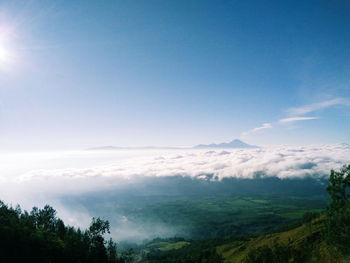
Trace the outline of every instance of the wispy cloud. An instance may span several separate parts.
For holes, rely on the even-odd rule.
[[[302,106],[290,108],[286,110],[290,117],[280,119],[276,122],[270,123],[264,123],[262,126],[254,128],[241,134],[241,137],[246,137],[244,136],[250,135],[258,131],[265,129],[273,128],[274,126],[278,126],[278,124],[293,123],[291,122],[302,121],[320,119],[320,117],[312,116],[313,117],[307,116],[300,116],[306,114],[327,108],[338,105],[346,106],[350,106],[350,98],[337,98],[328,100]]]
[[[288,113],[292,115],[301,115],[305,114],[319,110],[337,105],[341,105],[350,106],[350,99],[348,98],[337,98],[329,100],[320,102],[302,106],[298,107],[291,108],[287,110]]]
[[[279,123],[289,123],[297,121],[301,121],[310,120],[319,119],[319,117],[292,117],[288,118],[284,118],[279,120]]]
[[[248,131],[242,133],[241,136],[243,137],[249,135],[249,134],[257,132],[265,129],[269,129],[273,127],[271,123],[263,123],[261,126],[254,128]]]

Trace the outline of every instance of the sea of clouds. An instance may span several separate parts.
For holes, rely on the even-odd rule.
[[[111,190],[125,189],[145,179],[150,178],[176,176],[184,176],[201,179],[210,174],[214,180],[220,180],[227,177],[246,178],[254,178],[257,174],[269,177],[274,176],[281,178],[301,178],[308,176],[319,178],[327,177],[331,169],[338,169],[344,165],[350,163],[350,144],[329,144],[327,145],[292,146],[274,146],[250,149],[215,149],[135,150],[86,151],[51,153],[33,153],[0,155],[1,162],[0,167],[0,185],[1,199],[10,204],[20,204],[26,209],[30,209],[33,205],[42,206],[47,203],[53,205],[59,212],[59,216],[72,225],[87,226],[92,214],[76,202],[74,209],[65,207],[59,200],[65,196],[74,196]],[[123,231],[130,228],[120,228],[118,235]],[[125,215],[119,215],[122,219]]]
[[[144,150],[141,154],[139,150],[135,156],[129,153],[129,157],[114,164],[112,160],[109,165],[90,167],[88,162],[85,168],[44,169],[33,170],[20,175],[17,179],[22,182],[36,180],[76,179],[97,178],[131,180],[141,177],[156,177],[181,175],[182,176],[199,177],[204,174],[212,174],[219,180],[226,177],[249,178],[253,178],[257,172],[265,174],[267,176],[275,176],[281,178],[312,176],[324,176],[328,174],[331,169],[337,169],[350,162],[350,146],[347,144],[336,144],[332,145],[292,146],[278,146],[262,148],[248,149],[237,149],[193,150],[186,149],[182,150],[168,150],[150,151]],[[88,153],[93,156],[103,155],[106,152],[92,152]],[[108,156],[113,155],[113,150]]]
[[[23,170],[6,177],[7,170],[0,166],[1,175],[0,188],[3,193],[16,192],[16,195],[30,193],[41,195],[78,194],[89,191],[95,191],[117,187],[121,187],[145,177],[186,176],[199,178],[210,173],[217,181],[227,177],[246,178],[252,178],[258,173],[267,176],[275,176],[281,178],[298,178],[307,176],[322,177],[327,176],[331,169],[339,169],[342,165],[350,163],[350,144],[329,144],[327,145],[295,146],[277,146],[249,149],[222,149],[200,150],[194,149],[172,150],[135,150],[113,151],[86,151],[70,153],[35,155],[30,157],[32,162],[22,157],[22,161],[28,168],[23,167],[20,160],[12,160],[12,165],[16,167],[20,166]],[[36,165],[31,164],[36,161]]]

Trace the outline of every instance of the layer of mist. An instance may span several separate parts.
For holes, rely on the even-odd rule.
[[[62,153],[38,153],[16,154],[0,157],[4,160],[0,166],[1,173],[0,182],[1,199],[14,205],[20,203],[26,210],[34,206],[42,206],[48,203],[58,209],[58,215],[71,225],[83,227],[88,225],[92,216],[100,216],[110,220],[112,225],[112,235],[119,240],[140,240],[159,236],[162,237],[180,235],[186,235],[186,230],[152,218],[132,217],[125,211],[133,211],[134,216],[141,207],[132,204],[148,205],[161,200],[197,197],[222,194],[273,193],[281,194],[285,192],[299,194],[311,192],[320,193],[324,190],[325,181],[331,169],[337,169],[350,161],[350,146],[346,144],[335,145],[320,145],[293,147],[289,146],[280,146],[251,149],[207,149],[157,150],[89,151]]]

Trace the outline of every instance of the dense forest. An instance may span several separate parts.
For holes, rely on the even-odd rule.
[[[105,241],[105,234],[109,233],[110,225],[108,221],[94,217],[88,229],[84,230],[65,225],[63,221],[56,216],[56,211],[48,205],[41,209],[34,207],[31,212],[24,211],[18,206],[14,208],[0,201],[0,262],[88,262],[125,263],[130,262],[167,263],[194,263],[199,262],[206,263],[236,262],[255,263],[270,262],[343,262],[345,255],[349,254],[350,234],[350,165],[344,167],[339,171],[331,171],[327,191],[330,197],[329,206],[322,212],[308,212],[304,214],[303,220],[296,225],[291,225],[286,229],[267,235],[239,237],[194,240],[181,238],[157,239],[142,245],[136,246],[136,250],[128,249],[118,255],[117,244],[111,239]]]
[[[63,221],[56,216],[56,211],[51,207],[47,205],[42,209],[34,207],[31,212],[22,211],[20,207],[12,208],[0,201],[0,262],[82,262],[93,263],[97,262],[106,263],[126,263],[132,261],[132,255],[129,250],[118,257],[116,243],[111,239],[105,241],[104,234],[109,233],[109,222],[98,218],[93,218],[89,228],[86,230],[81,230],[70,226],[66,226]]]

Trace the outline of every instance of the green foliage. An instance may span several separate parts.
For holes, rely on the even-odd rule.
[[[107,202],[108,207],[116,207],[111,211],[114,213],[120,213],[128,217],[128,219],[141,225],[145,222],[150,222],[164,226],[168,229],[175,229],[177,234],[186,238],[201,239],[229,238],[233,236],[254,235],[259,235],[279,231],[283,225],[289,225],[298,222],[302,219],[304,213],[308,211],[319,211],[327,205],[327,200],[326,196],[320,195],[316,196],[272,195],[268,194],[264,195],[244,195],[218,196],[183,198],[177,197],[169,198],[162,196],[147,199],[143,197],[132,199],[132,203],[120,200],[113,205],[113,201]],[[91,209],[96,213],[102,212],[108,209],[106,204],[106,209],[101,208],[101,202],[98,207]]]
[[[329,184],[327,188],[327,192],[328,192],[331,198],[331,202],[329,206],[330,211],[334,211],[342,209],[344,207],[349,204],[349,196],[348,190],[350,186],[350,164],[342,167],[340,171],[336,171],[332,170],[330,176],[329,180]]]
[[[305,213],[304,213],[302,221],[304,223],[309,223],[313,220],[319,217],[320,217],[321,213],[313,211],[309,211]]]
[[[102,234],[109,233],[109,222],[94,217],[88,230],[82,231],[73,227],[65,226],[63,221],[56,217],[56,211],[51,207],[47,205],[42,209],[34,207],[30,213],[26,211],[22,212],[19,206],[14,209],[0,201],[0,262],[53,262],[65,262],[72,263],[78,262],[95,263],[99,262],[104,263],[122,263],[127,262],[118,257],[115,243],[111,240],[106,242]]]
[[[110,233],[110,226],[108,221],[103,220],[99,218],[94,218],[93,216],[89,229],[89,233],[90,233],[92,237],[96,237],[101,236],[106,233]]]
[[[310,211],[304,213],[302,223],[300,226],[285,232],[277,233],[253,238],[246,242],[227,244],[220,247],[218,251],[230,262],[239,262],[252,263],[257,262],[262,263],[267,262],[271,263],[278,262],[285,263],[298,262],[315,262],[320,263],[341,262],[345,262],[344,255],[348,255],[350,251],[349,247],[350,241],[350,164],[342,168],[338,171],[331,171],[327,188],[330,198],[330,202],[325,213]]]
[[[301,262],[305,262],[308,257],[308,252],[304,249],[298,249],[290,244],[286,244],[280,243],[275,242],[272,246],[264,245],[254,250],[249,252],[245,260],[245,263],[281,263],[296,262],[294,263]]]
[[[343,167],[340,171],[336,171],[332,170],[330,176],[329,180],[329,184],[327,190],[331,198],[331,202],[328,207],[327,211],[326,230],[326,237],[329,243],[335,245],[343,252],[349,252],[350,236],[350,197],[349,193],[350,183],[350,165],[348,165]]]
[[[131,249],[128,249],[122,253],[121,258],[122,262],[125,263],[132,263],[134,260],[134,254],[133,249],[129,248]]]
[[[110,238],[107,243],[106,249],[108,261],[108,263],[113,263],[118,262],[117,245],[114,241]]]
[[[168,250],[154,249],[145,254],[140,262],[165,263],[222,263],[223,261],[222,257],[218,255],[216,251],[216,247],[218,244],[218,240],[206,240],[204,241],[193,241],[190,243],[177,249]]]

